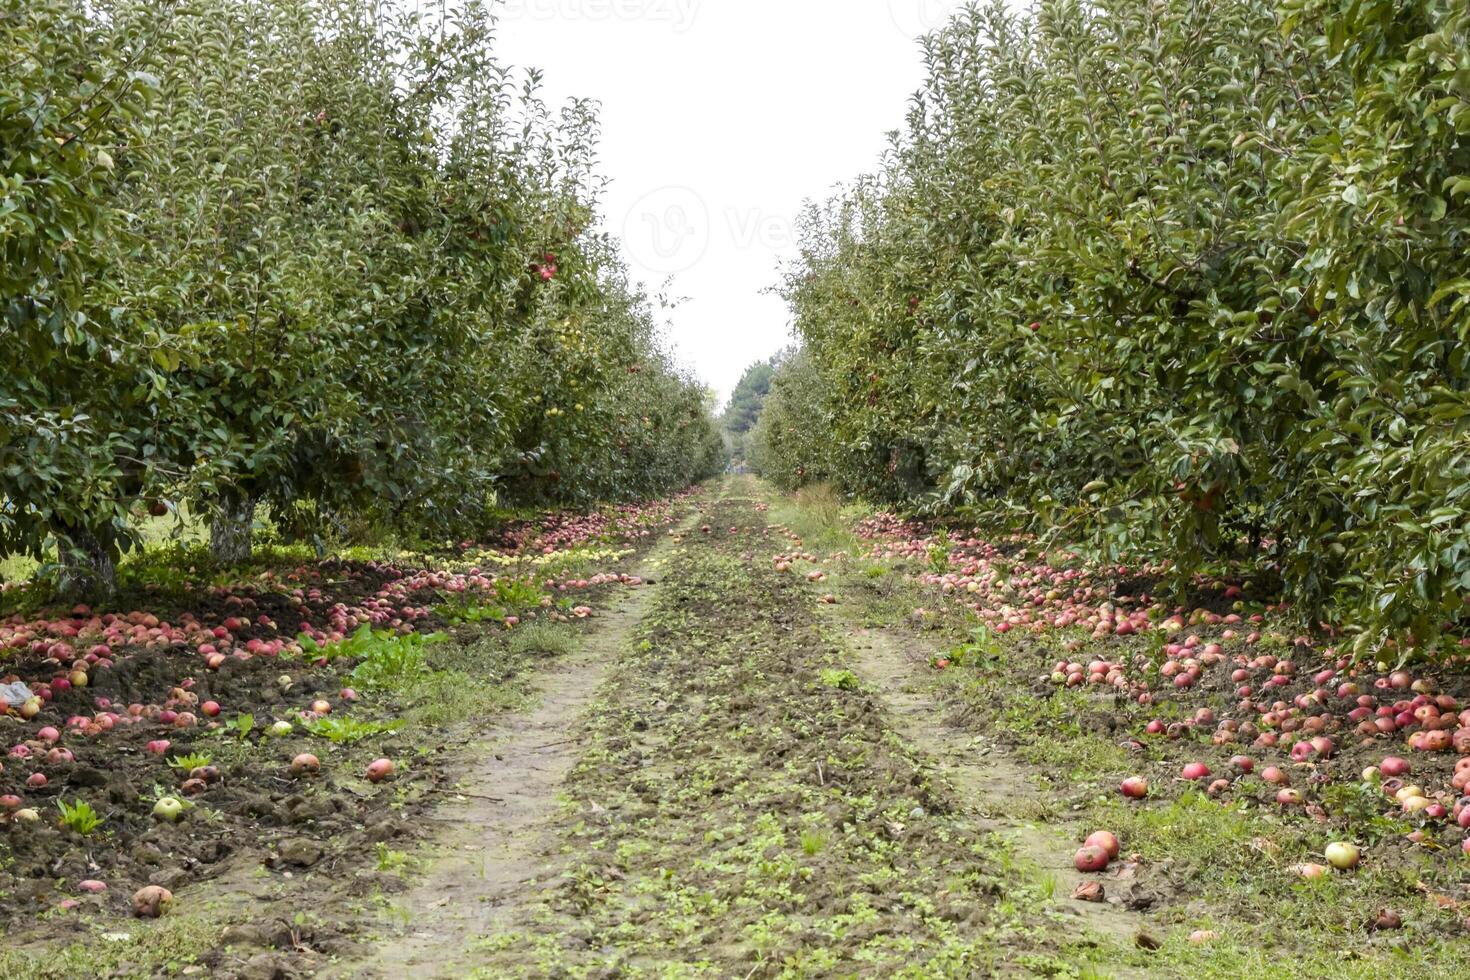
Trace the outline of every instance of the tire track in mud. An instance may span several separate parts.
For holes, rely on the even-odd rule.
[[[842,643],[829,641],[806,582],[774,570],[768,557],[775,538],[750,499],[731,496],[747,485],[726,483],[721,499],[706,507],[705,527],[674,555],[663,586],[587,721],[585,751],[566,781],[568,800],[549,843],[559,857],[560,873],[542,886],[537,902],[502,920],[478,944],[476,977],[975,977],[1061,966],[1024,882],[1006,885],[980,825],[893,728],[891,715],[845,666],[851,658]]]
[[[535,709],[499,720],[485,732],[479,757],[450,798],[426,824],[429,868],[394,905],[379,927],[386,937],[363,958],[320,972],[320,976],[350,978],[463,977],[474,968],[470,940],[489,931],[536,890],[538,882],[556,870],[546,864],[541,837],[557,809],[561,786],[582,751],[577,734],[599,687],[605,683],[661,581],[658,564],[670,549],[670,540],[688,531],[692,515],[661,539],[633,573],[646,582],[600,616],[597,629],[579,639],[575,652],[537,671],[532,681]]]
[[[858,626],[853,617],[859,602],[848,590],[841,590],[842,607],[824,606],[827,621],[848,635],[852,669],[881,697],[900,735],[927,755],[938,773],[973,810],[978,826],[1000,835],[1024,864],[1055,881],[1054,903],[1060,914],[1072,917],[1101,939],[1130,947],[1149,924],[1144,916],[1125,907],[1120,893],[1131,883],[1101,878],[1109,901],[1090,902],[1069,898],[1084,880],[1101,880],[1078,873],[1069,858],[1079,844],[1064,825],[1031,822],[1017,817],[1018,802],[1040,801],[1033,771],[1013,759],[1001,748],[945,720],[950,709],[933,695],[923,692],[921,679],[935,651],[923,650],[922,641],[893,629]],[[1136,970],[1118,967],[1111,975],[1119,977],[1148,976]]]

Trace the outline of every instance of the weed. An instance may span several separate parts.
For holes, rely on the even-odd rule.
[[[60,822],[66,828],[82,836],[88,836],[100,826],[104,819],[86,802],[80,800],[69,806],[65,801],[58,800],[57,805],[61,813]]]
[[[989,627],[981,625],[973,629],[969,640],[952,648],[947,655],[953,666],[973,666],[987,672],[997,670],[1004,662],[1004,652],[997,636]]]
[[[428,672],[424,651],[427,646],[443,638],[440,634],[423,635],[417,634],[398,635],[388,632],[373,632],[364,626],[351,640],[362,659],[351,675],[355,682],[369,689],[406,689]]]
[[[1372,844],[1385,840],[1401,839],[1414,829],[1408,821],[1395,819],[1384,814],[1382,807],[1383,793],[1376,784],[1363,782],[1342,782],[1327,785],[1323,791],[1323,803],[1329,813],[1345,818],[1366,843]]]
[[[337,744],[351,744],[369,737],[396,732],[405,726],[405,722],[401,720],[390,722],[370,722],[347,718],[328,717],[305,722],[303,726],[309,733],[329,740]]]
[[[512,656],[521,657],[531,656],[550,657],[566,656],[572,653],[575,645],[574,633],[563,627],[546,623],[535,623],[512,633],[507,649]]]
[[[539,606],[543,595],[541,586],[533,578],[501,578],[494,581],[492,596],[472,593],[452,593],[436,608],[436,612],[446,621],[456,625],[500,622],[510,616]]]
[[[860,681],[856,674],[849,670],[841,669],[823,669],[820,675],[822,683],[831,688],[847,691],[857,691],[860,687]]]
[[[938,574],[943,574],[949,571],[951,552],[950,540],[947,531],[941,529],[936,535],[934,543],[928,547],[928,559],[931,570]]]
[[[175,756],[169,760],[168,765],[181,772],[188,773],[195,769],[212,765],[213,757],[207,753],[189,753]]]
[[[457,596],[452,599],[435,606],[435,612],[447,622],[453,625],[477,625],[489,622],[502,622],[512,613],[506,608],[497,604],[481,602],[474,596]]]
[[[404,852],[391,849],[385,844],[380,842],[376,845],[377,861],[377,870],[386,873],[399,871],[407,867],[413,860]]]

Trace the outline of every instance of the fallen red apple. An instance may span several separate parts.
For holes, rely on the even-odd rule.
[[[1196,781],[1205,779],[1210,775],[1210,771],[1207,765],[1201,762],[1192,762],[1185,765],[1182,770],[1182,777],[1187,780],[1191,780]]]
[[[1086,873],[1093,873],[1105,870],[1109,863],[1109,855],[1105,849],[1096,845],[1085,845],[1077,851],[1074,857],[1074,865],[1078,871]]]
[[[1110,860],[1117,858],[1120,852],[1120,842],[1113,833],[1104,830],[1092,833],[1084,841],[1084,846],[1095,846],[1103,849]]]
[[[132,897],[134,915],[143,918],[156,918],[165,913],[172,904],[174,899],[172,893],[168,889],[155,885],[142,887]]]

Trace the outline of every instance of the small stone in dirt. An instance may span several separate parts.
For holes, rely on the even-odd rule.
[[[1135,937],[1135,943],[1139,948],[1147,950],[1156,950],[1160,948],[1162,944],[1160,940],[1148,933],[1140,931]]]
[[[916,806],[908,812],[909,818],[917,820],[926,817],[926,812],[922,806]]]
[[[1125,904],[1128,909],[1139,912],[1147,911],[1153,908],[1158,902],[1159,896],[1151,892],[1142,889],[1134,884],[1132,892]]]
[[[235,808],[235,812],[245,816],[257,817],[276,816],[277,808],[268,796],[252,794],[244,797]]]
[[[278,949],[291,944],[291,929],[279,920],[272,923],[244,923],[229,927],[218,938],[222,946],[241,946],[239,948]]]
[[[388,841],[402,834],[406,830],[405,825],[390,817],[379,820],[372,824],[366,829],[365,836],[368,841],[375,843]]]
[[[149,876],[149,884],[160,886],[170,890],[178,888],[190,881],[193,876],[183,868],[174,867],[161,870]]]
[[[288,980],[291,974],[286,965],[284,958],[276,954],[263,953],[249,959],[237,972],[238,980]]]
[[[233,947],[258,948],[267,948],[273,945],[265,929],[260,926],[248,923],[229,926],[222,933],[220,941],[222,945]]]
[[[320,845],[313,841],[302,839],[297,839],[284,842],[278,848],[278,858],[282,863],[304,868],[309,868],[320,862],[324,855],[324,850]]]
[[[1077,886],[1072,895],[1073,900],[1097,903],[1103,902],[1105,898],[1104,886],[1098,881],[1083,881]]]
[[[291,812],[292,822],[303,822],[322,819],[330,816],[337,812],[338,804],[334,798],[324,796],[308,799],[297,796],[287,800],[286,805]]]
[[[217,863],[232,854],[232,848],[223,841],[214,841],[204,845],[196,855],[197,859],[202,863],[209,864]]]

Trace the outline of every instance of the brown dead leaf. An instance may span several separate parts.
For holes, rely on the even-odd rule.
[[[1096,881],[1083,881],[1077,886],[1072,895],[1074,900],[1098,903],[1105,901],[1105,893],[1103,885]]]

